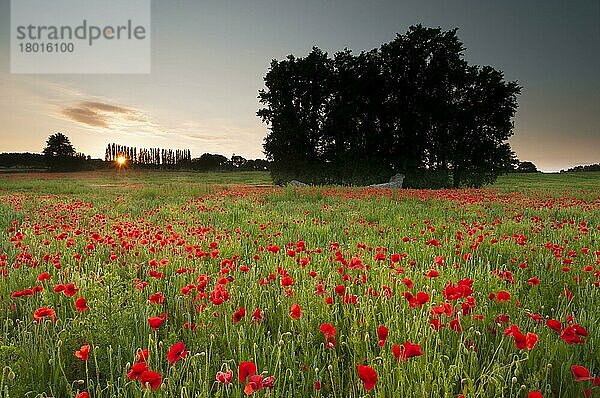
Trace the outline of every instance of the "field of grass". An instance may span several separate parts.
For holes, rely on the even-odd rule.
[[[482,190],[387,190],[331,187],[273,188],[268,173],[204,173],[101,172],[97,173],[0,175],[0,397],[95,397],[407,397],[540,397],[579,397],[600,395],[600,314],[600,173],[513,175],[501,177],[496,185]]]

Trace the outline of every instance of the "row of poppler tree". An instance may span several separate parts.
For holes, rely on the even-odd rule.
[[[107,145],[105,152],[105,162],[116,163],[119,157],[124,157],[126,166],[170,169],[182,169],[204,171],[264,171],[269,169],[269,161],[262,159],[247,159],[235,154],[229,159],[223,155],[206,153],[197,158],[192,158],[190,149],[178,150],[155,148],[143,148],[131,147],[112,143]]]
[[[105,152],[105,161],[110,162],[116,161],[120,156],[125,157],[128,164],[156,167],[179,168],[190,166],[191,161],[191,153],[189,149],[180,149],[150,148],[143,148],[131,147],[112,143],[107,145]]]

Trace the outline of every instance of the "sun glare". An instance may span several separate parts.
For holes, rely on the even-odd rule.
[[[116,159],[116,161],[117,165],[121,166],[125,165],[126,161],[126,160],[125,156],[118,156]]]

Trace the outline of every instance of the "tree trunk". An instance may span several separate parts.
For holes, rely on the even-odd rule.
[[[458,165],[454,165],[453,169],[453,173],[452,177],[453,181],[453,186],[455,189],[460,187],[461,181],[460,170]]]

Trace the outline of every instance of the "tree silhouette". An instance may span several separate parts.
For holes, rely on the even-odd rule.
[[[535,173],[539,172],[539,171],[534,163],[530,161],[519,162],[517,169],[515,170],[520,173]]]
[[[47,141],[45,149],[43,150],[44,156],[49,157],[74,156],[76,152],[70,141],[68,137],[63,134],[59,132],[50,136]]]
[[[46,163],[50,170],[55,171],[64,171],[73,170],[78,162],[78,160],[75,156],[76,152],[68,137],[61,132],[57,132],[49,137],[46,143],[46,146],[43,151]]]
[[[224,155],[205,153],[199,157],[192,160],[192,168],[203,171],[214,170],[222,170],[226,168],[228,160]]]
[[[465,48],[454,30],[431,29],[418,25],[378,48],[355,55],[347,48],[331,57],[316,47],[305,57],[289,56],[281,61],[273,60],[264,79],[265,89],[259,91],[259,101],[264,107],[256,113],[270,130],[263,144],[265,153],[272,162],[271,171],[275,182],[284,182],[294,178],[315,183],[363,184],[382,181],[397,173],[406,173],[406,186],[479,186],[494,181],[497,176],[513,168],[516,160],[506,140],[512,135],[512,121],[518,105],[516,99],[521,89],[516,82],[505,82],[502,72],[489,67],[469,65],[463,55]]]

